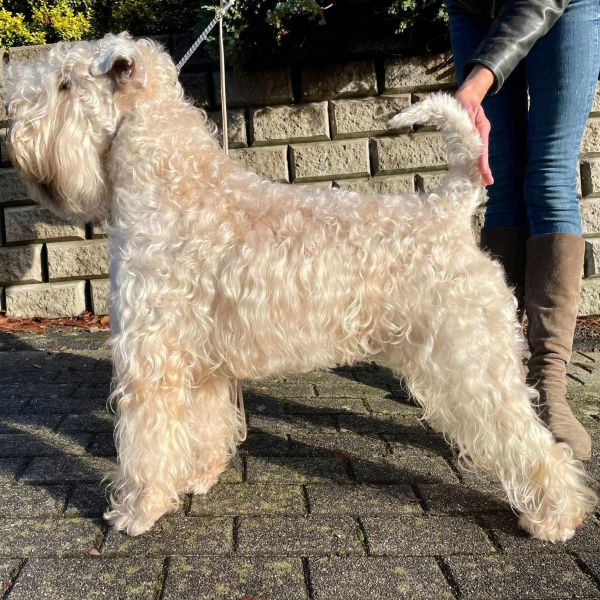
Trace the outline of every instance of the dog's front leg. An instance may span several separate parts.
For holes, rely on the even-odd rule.
[[[119,343],[115,347],[115,365],[117,373],[116,395],[118,418],[115,436],[118,459],[118,468],[109,486],[112,509],[104,516],[114,527],[131,535],[138,535],[148,530],[162,514],[177,507],[179,502],[178,492],[187,480],[194,461],[195,436],[191,406],[194,400],[193,391],[180,356],[175,353],[167,354],[159,368],[143,358],[148,353],[130,352],[125,363],[118,354]]]
[[[148,386],[140,382],[135,392],[120,399],[118,409],[118,418],[115,437],[118,457],[118,471],[111,477],[110,490],[111,509],[104,517],[117,529],[132,535],[138,535],[148,530],[161,515],[178,506],[177,481],[183,479],[191,458],[191,445],[189,428],[186,422],[186,411],[175,390],[164,390],[157,386]]]
[[[132,391],[119,399],[116,439],[119,468],[110,485],[112,509],[105,516],[117,529],[137,536],[149,529],[159,517],[179,504],[179,492],[206,493],[217,480],[235,450],[242,426],[241,416],[235,402],[235,390],[230,379],[223,377],[192,378],[191,369],[170,369],[157,385],[148,380],[136,382],[131,385]]]

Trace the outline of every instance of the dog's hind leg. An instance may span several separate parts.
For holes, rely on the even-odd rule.
[[[514,302],[503,282],[483,264],[482,280],[477,272],[439,293],[435,309],[422,317],[422,327],[413,322],[406,346],[394,345],[388,352],[386,362],[404,379],[415,398],[425,409],[425,419],[457,448],[460,460],[466,467],[494,474],[500,481],[513,507],[522,513],[520,524],[536,538],[552,541],[564,541],[572,536],[575,529],[592,510],[596,500],[595,495],[584,483],[584,473],[567,446],[556,442],[536,415],[531,403],[537,394],[524,383],[521,362],[521,343],[516,327]]]

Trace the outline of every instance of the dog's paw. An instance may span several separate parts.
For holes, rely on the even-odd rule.
[[[219,476],[217,473],[216,475],[209,477],[203,476],[205,477],[188,482],[183,492],[187,494],[199,495],[203,495],[207,494],[212,487],[218,482]]]
[[[116,509],[104,513],[105,520],[109,522],[113,528],[126,534],[132,536],[137,536],[142,534],[149,530],[159,517],[152,519],[145,517],[141,518],[128,512]]]
[[[573,537],[577,528],[586,519],[586,513],[582,511],[575,515],[571,514],[559,514],[555,513],[550,516],[545,518],[541,518],[539,513],[533,517],[526,514],[521,515],[519,519],[519,526],[536,539],[555,544],[559,542],[565,542]]]
[[[149,530],[163,514],[177,508],[172,502],[164,500],[165,502],[139,502],[130,504],[124,503],[113,503],[112,509],[104,514],[105,520],[109,522],[117,531],[121,531],[131,536],[137,536],[142,534]]]

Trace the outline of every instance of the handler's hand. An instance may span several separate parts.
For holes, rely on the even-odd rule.
[[[485,114],[481,105],[481,102],[493,84],[495,79],[492,71],[482,65],[477,65],[471,72],[467,78],[457,91],[455,97],[458,101],[466,110],[469,115],[474,126],[480,134],[482,145],[482,152],[479,158],[478,165],[482,180],[482,185],[485,187],[494,183],[494,181],[489,164],[489,153],[488,149],[489,143],[489,135],[491,127],[490,123]]]

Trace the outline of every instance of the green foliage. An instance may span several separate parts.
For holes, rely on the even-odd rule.
[[[375,51],[406,53],[433,49],[445,35],[443,0],[237,0],[225,17],[226,49],[229,61],[234,63],[263,64],[271,62],[289,62],[298,59],[320,60]],[[205,5],[187,0],[0,0],[0,45],[7,46],[99,37],[108,31],[128,31],[134,35],[156,35],[191,31],[198,34],[214,16],[219,0],[204,0]],[[199,51],[213,58],[217,55],[216,32]]]
[[[82,39],[92,32],[90,7],[86,2],[79,0],[0,0],[0,47],[6,48],[10,46],[47,43],[64,40],[72,41]]]
[[[14,14],[3,7],[0,7],[0,47],[6,47],[22,45],[39,44],[45,41],[44,32],[32,31],[26,21],[24,15],[18,13]]]
[[[153,35],[185,31],[189,30],[196,21],[198,9],[197,2],[186,0],[115,0],[112,4],[112,9],[110,17],[110,26],[113,31],[121,31],[126,30],[135,35]]]
[[[297,58],[320,60],[363,51],[376,51],[421,52],[447,44],[445,24],[447,17],[442,0],[238,0],[225,18],[226,50],[230,60],[239,63],[252,63],[276,60],[288,62]],[[201,7],[195,29],[198,34],[214,15],[217,3]],[[216,33],[208,40],[205,49],[212,57],[216,56]]]

